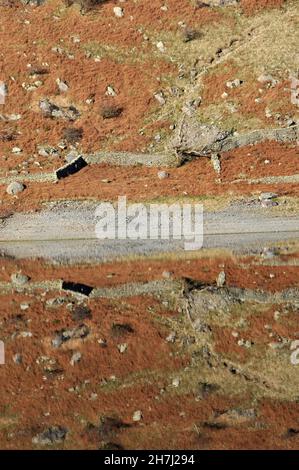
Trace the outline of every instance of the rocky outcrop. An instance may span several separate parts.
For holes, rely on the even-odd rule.
[[[176,134],[171,143],[171,147],[179,154],[187,156],[209,156],[213,154],[229,151],[241,147],[256,144],[268,140],[273,140],[284,143],[298,141],[298,126],[289,127],[277,129],[262,129],[242,134],[237,134],[230,131],[223,131],[217,127],[200,123],[195,117],[188,117],[184,116],[179,125]]]

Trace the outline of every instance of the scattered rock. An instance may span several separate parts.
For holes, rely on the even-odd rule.
[[[1,120],[5,122],[13,121],[17,121],[21,119],[22,116],[19,114],[12,114],[6,115],[0,114],[0,120]]]
[[[6,97],[8,93],[8,88],[6,84],[5,83],[0,81],[0,104],[4,104],[5,102]]]
[[[82,355],[80,352],[75,352],[72,356],[71,361],[70,359],[70,363],[73,367],[76,363],[80,362]]]
[[[124,344],[119,344],[117,347],[120,353],[124,353],[127,349],[128,347],[127,343],[122,343]]]
[[[138,410],[134,412],[132,418],[133,421],[136,422],[140,421],[142,418],[142,412],[139,410]]]
[[[111,85],[109,85],[106,90],[106,96],[110,96],[114,97],[118,95],[117,94],[114,89]]]
[[[176,334],[175,332],[171,332],[166,338],[166,341],[170,343],[174,343],[176,339]]]
[[[59,151],[53,147],[47,145],[43,145],[38,147],[38,153],[40,156],[47,157],[58,157],[59,155]]]
[[[182,112],[188,116],[190,117],[195,114],[196,110],[197,110],[201,103],[201,98],[196,98],[198,99],[193,99],[186,102],[182,108]]]
[[[236,88],[240,86],[243,82],[240,79],[236,79],[231,81],[226,82],[226,87],[230,89]]]
[[[164,94],[161,90],[160,92],[155,93],[154,95],[155,99],[159,102],[160,105],[165,105],[166,101]]]
[[[22,355],[19,353],[18,353],[14,355],[13,358],[14,363],[19,364],[23,363],[22,362]]]
[[[161,41],[159,41],[156,45],[157,49],[161,52],[164,53],[166,50],[164,43]]]
[[[29,304],[27,303],[21,303],[20,305],[20,309],[23,311],[28,310],[29,308]]]
[[[13,147],[12,149],[12,153],[17,154],[18,154],[22,153],[22,149],[18,147]]]
[[[15,273],[11,275],[11,279],[12,283],[18,286],[22,286],[26,284],[27,284],[30,279],[30,277],[26,275],[19,273]]]
[[[64,107],[60,107],[51,102],[48,99],[44,99],[39,102],[39,107],[44,116],[54,118],[62,119],[70,121],[74,121],[80,117],[80,112],[73,106]]]
[[[274,207],[279,205],[278,202],[274,201],[270,199],[266,199],[261,201],[261,206],[264,208]]]
[[[266,200],[270,200],[278,197],[278,194],[272,192],[269,192],[265,193],[261,193],[259,197],[260,202],[261,201]]]
[[[7,186],[6,192],[10,195],[16,195],[24,191],[25,187],[25,185],[19,182],[16,181],[11,183]]]
[[[52,345],[56,348],[60,346],[65,342],[70,340],[71,339],[82,339],[88,336],[90,332],[90,329],[84,324],[82,324],[77,327],[73,329],[69,329],[67,330],[63,329],[57,332],[56,336],[55,337],[52,341]]]
[[[266,83],[267,83],[273,87],[274,86],[278,83],[278,79],[277,81],[272,75],[268,74],[261,74],[258,78],[257,80],[261,83],[265,84]]]
[[[163,271],[162,273],[162,277],[166,279],[171,279],[173,275],[173,272],[167,271]]]
[[[41,433],[34,437],[33,436],[32,443],[34,444],[43,446],[57,444],[64,442],[68,432],[67,428],[59,426],[52,426]]]
[[[113,8],[113,11],[116,17],[120,18],[124,16],[124,12],[123,8],[117,6]]]
[[[66,299],[65,297],[55,297],[57,298],[52,298],[47,300],[45,304],[47,308],[57,308],[61,306],[65,303]]]
[[[66,162],[69,163],[73,162],[75,160],[79,157],[79,153],[75,150],[72,150],[72,151],[66,154],[65,157],[64,156]]]
[[[56,81],[56,82],[58,86],[59,91],[63,93],[67,92],[69,89],[69,85],[64,81],[58,78]]]
[[[224,271],[221,271],[218,275],[216,281],[217,287],[223,287],[225,283],[226,279],[226,275]]]
[[[212,154],[211,157],[211,162],[214,169],[217,174],[220,175],[221,171],[221,164],[220,159],[218,155],[219,154]]]
[[[160,180],[167,179],[169,177],[169,173],[168,173],[165,171],[159,171],[158,173],[158,177]]]
[[[23,331],[19,333],[19,337],[26,338],[31,338],[33,336],[31,332],[29,331]]]
[[[172,386],[176,388],[179,387],[180,383],[180,379],[177,377],[173,379],[172,382]]]

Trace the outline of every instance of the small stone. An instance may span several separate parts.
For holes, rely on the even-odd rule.
[[[124,12],[123,8],[119,7],[118,8],[117,6],[113,8],[113,11],[116,17],[120,18],[124,16]]]
[[[19,336],[23,338],[31,338],[33,336],[31,332],[29,331],[23,331],[19,333]]]
[[[22,151],[22,149],[18,147],[13,147],[12,149],[12,153],[17,154],[21,153]]]
[[[261,74],[258,78],[257,80],[261,83],[268,83],[272,85],[273,86],[277,84],[278,82],[272,75],[268,74]]]
[[[134,412],[132,418],[134,422],[137,422],[141,420],[142,418],[142,412],[139,410],[138,410]]]
[[[95,100],[95,96],[96,95],[92,94],[85,100],[86,104],[90,105],[93,104],[94,104]]]
[[[20,305],[20,309],[23,311],[27,310],[29,308],[29,304],[27,303],[21,303]]]
[[[59,91],[63,92],[67,92],[69,88],[68,84],[64,81],[58,78],[56,81],[57,85],[58,85]]]
[[[198,97],[200,98],[189,100],[187,101],[182,108],[182,112],[188,116],[190,117],[195,114],[196,111],[200,105],[202,100],[201,101],[201,97]]]
[[[262,256],[269,259],[273,258],[279,254],[275,248],[271,248],[265,247],[263,250]]]
[[[170,279],[171,278],[173,273],[169,271],[163,271],[162,276],[162,277],[166,279]]]
[[[11,182],[7,187],[6,192],[10,195],[16,195],[20,193],[25,189],[25,185],[19,182]]]
[[[170,343],[174,343],[176,339],[176,334],[175,332],[171,332],[166,338],[166,341]]]
[[[21,119],[21,115],[19,114],[12,114],[5,116],[5,120],[10,121],[16,121]]]
[[[284,344],[282,343],[276,342],[272,342],[268,344],[269,348],[274,349],[272,350],[280,349],[284,347]]]
[[[216,280],[217,286],[218,287],[223,287],[225,283],[226,279],[226,275],[224,271],[221,271],[218,275]]]
[[[277,321],[279,320],[280,316],[280,312],[279,311],[275,311],[274,314],[274,320]]]
[[[265,111],[265,115],[267,118],[271,118],[272,117],[272,113],[270,109],[268,108],[266,108]]]
[[[172,382],[172,386],[177,388],[178,387],[180,383],[180,379],[178,378],[174,378]]]
[[[79,352],[75,352],[72,356],[71,361],[70,359],[70,364],[73,366],[81,360],[82,354]]]
[[[166,102],[163,92],[159,92],[154,94],[155,99],[159,102],[159,104],[163,106]]]
[[[112,86],[108,86],[106,90],[106,96],[110,96],[114,97],[118,95],[117,94]]]
[[[272,192],[269,192],[265,193],[261,193],[259,197],[259,199],[260,201],[265,200],[270,200],[278,197],[278,194]]]
[[[214,169],[217,174],[220,174],[221,172],[221,164],[220,159],[218,155],[219,154],[212,154],[211,157],[211,162]]]
[[[40,146],[38,149],[38,153],[39,155],[44,157],[59,156],[59,152],[54,147],[46,146]]]
[[[262,200],[261,202],[261,206],[264,208],[266,208],[278,206],[278,202],[270,200]]]
[[[41,433],[34,437],[33,436],[32,442],[33,444],[45,446],[46,445],[50,445],[62,443],[65,439],[68,432],[69,431],[65,428],[60,426],[52,426]]]
[[[157,49],[161,52],[163,52],[161,53],[165,52],[166,49],[164,43],[161,41],[159,41],[156,45]]]
[[[0,104],[4,104],[5,103],[5,99],[7,95],[8,91],[8,87],[7,86],[4,82],[0,82]]]
[[[70,163],[74,160],[78,158],[79,154],[77,151],[72,151],[68,153],[65,157],[65,161],[68,161],[66,162]]]
[[[57,308],[64,304],[65,300],[65,298],[63,297],[54,297],[56,298],[51,298],[47,300],[45,304],[47,308]]]
[[[239,87],[243,82],[239,79],[234,79],[236,80],[228,81],[226,84],[227,88],[231,88],[230,89]]]
[[[127,349],[128,346],[127,343],[122,343],[124,344],[120,344],[117,346],[120,353],[124,353]]]
[[[161,180],[165,179],[169,177],[169,173],[168,173],[165,171],[159,171],[158,174],[158,178]]]
[[[22,355],[19,353],[18,353],[14,355],[13,358],[14,363],[19,364],[23,363],[22,362]]]
[[[26,275],[19,273],[15,273],[11,275],[11,279],[12,283],[16,285],[21,286],[25,285],[29,280],[30,278]]]

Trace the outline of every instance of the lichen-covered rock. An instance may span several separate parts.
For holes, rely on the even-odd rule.
[[[65,428],[61,426],[52,426],[45,430],[41,433],[36,436],[32,439],[33,444],[44,446],[62,443],[65,439],[68,432],[69,431]]]
[[[44,116],[49,117],[60,119],[68,120],[71,121],[75,121],[80,115],[79,111],[73,106],[61,107],[58,106],[54,103],[47,99],[42,99],[39,103],[39,107]]]
[[[11,182],[7,187],[6,192],[10,195],[16,195],[24,191],[25,187],[22,183],[15,181],[16,182]]]
[[[203,156],[208,155],[212,152],[215,145],[216,144],[222,141],[229,136],[232,132],[222,131],[218,127],[200,123],[195,117],[190,117],[184,116],[179,124],[175,135],[170,145],[179,153],[192,154],[199,156]]]

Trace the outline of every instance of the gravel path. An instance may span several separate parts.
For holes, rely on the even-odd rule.
[[[184,253],[184,240],[134,240],[130,239],[118,240],[100,240],[96,238],[95,229],[96,222],[95,215],[95,209],[97,205],[73,203],[59,206],[36,213],[25,214],[17,213],[5,219],[0,222],[0,251],[5,254],[16,257],[38,257],[54,259],[72,262],[83,261],[102,261],[120,258],[145,255],[150,256],[161,253]],[[263,247],[273,242],[299,239],[299,215],[287,216],[272,214],[268,209],[260,208],[235,207],[223,211],[213,212],[205,212],[204,217],[204,233],[203,248],[228,248],[234,251],[240,251],[244,252]]]

